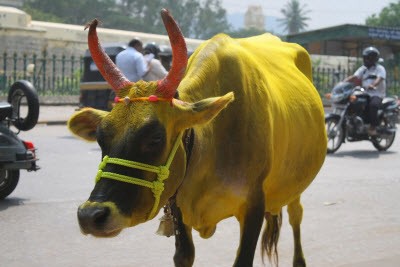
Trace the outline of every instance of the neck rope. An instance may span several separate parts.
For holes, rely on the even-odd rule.
[[[172,149],[168,157],[167,161],[165,165],[157,166],[150,165],[138,162],[117,158],[112,158],[106,155],[103,159],[99,166],[99,169],[95,179],[96,184],[101,178],[110,179],[150,188],[153,193],[155,200],[153,207],[150,213],[148,218],[151,219],[156,215],[157,208],[159,204],[161,195],[164,189],[164,182],[169,176],[170,171],[169,170],[171,164],[175,156],[177,150],[182,140],[183,131],[178,136]],[[155,181],[151,182],[141,179],[115,173],[111,172],[104,172],[103,170],[108,163],[113,164],[119,165],[132,168],[157,173],[157,178]]]

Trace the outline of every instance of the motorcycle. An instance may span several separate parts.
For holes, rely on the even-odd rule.
[[[327,153],[335,153],[345,141],[352,142],[365,140],[370,141],[375,148],[379,151],[386,151],[393,144],[396,133],[396,123],[400,122],[399,114],[400,116],[399,100],[395,97],[385,97],[378,111],[379,124],[377,128],[377,135],[372,136],[368,135],[369,123],[368,108],[369,96],[364,88],[357,86],[349,82],[340,82],[332,89],[331,93],[324,96],[332,102],[333,111],[325,115],[325,122],[328,141]]]
[[[33,143],[19,138],[18,134],[22,131],[27,131],[32,129],[37,124],[39,115],[39,102],[37,93],[34,87],[30,82],[24,80],[20,80],[11,85],[8,95],[7,102],[0,102],[0,199],[3,199],[13,192],[19,182],[20,170],[24,169],[28,171],[36,171],[41,168],[35,163],[38,159],[36,155],[36,149]],[[13,130],[15,127],[17,131]]]

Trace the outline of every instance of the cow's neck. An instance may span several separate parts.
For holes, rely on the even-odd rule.
[[[181,212],[176,203],[176,197],[181,185],[179,185],[176,191],[173,196],[169,198],[168,203],[165,205],[164,210],[165,215],[162,217],[168,218],[169,221],[173,217],[172,223],[174,224],[174,234],[176,235],[183,231],[182,226],[182,216]],[[183,142],[186,155],[186,171],[189,165],[192,152],[194,144],[195,133],[193,128],[189,128],[191,129],[187,129],[183,136]],[[158,234],[165,235],[163,231]],[[168,217],[168,214],[174,216],[172,217]]]

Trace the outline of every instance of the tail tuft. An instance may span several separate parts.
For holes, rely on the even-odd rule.
[[[266,253],[270,262],[274,259],[275,266],[278,266],[278,256],[277,245],[279,240],[280,230],[282,222],[282,211],[277,215],[272,215],[268,212],[265,213],[266,226],[265,227],[262,236],[262,242],[261,246],[263,263],[264,263],[264,257]]]

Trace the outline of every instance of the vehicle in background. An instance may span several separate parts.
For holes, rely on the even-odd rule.
[[[339,149],[342,144],[347,141],[352,142],[366,140],[372,142],[372,145],[379,151],[385,151],[393,144],[396,133],[396,123],[399,123],[399,105],[397,97],[385,97],[378,111],[379,126],[377,128],[377,135],[370,136],[368,132],[369,125],[368,104],[370,96],[364,89],[349,82],[340,82],[333,88],[331,93],[325,95],[331,101],[333,109],[331,113],[326,114],[325,119],[328,143],[327,153],[333,153]]]
[[[114,99],[111,87],[104,79],[100,73],[91,56],[89,50],[87,50],[84,55],[83,62],[83,74],[81,79],[80,88],[79,108],[88,107],[104,110],[111,110]],[[172,59],[172,51],[169,46],[161,45],[159,54],[160,60],[166,70],[170,70]],[[115,63],[116,55],[127,48],[127,44],[105,44],[103,48],[112,61]],[[193,52],[188,52],[189,57]]]
[[[104,79],[100,73],[90,54],[89,50],[87,50],[84,55],[83,62],[83,73],[80,85],[80,89],[79,108],[90,107],[103,110],[110,110],[112,107],[112,99],[110,99],[110,95],[112,91],[111,87]],[[117,54],[127,48],[127,46],[123,44],[109,44],[102,47],[115,64],[115,59]]]
[[[89,50],[86,50],[83,59],[83,73],[80,86],[79,108],[90,107],[103,110],[111,110],[114,99],[110,85],[104,80],[99,71],[90,54]],[[161,51],[159,55],[161,62],[167,71],[171,68],[172,55],[171,48],[167,46],[160,46]],[[128,45],[122,44],[109,44],[104,46],[104,50],[115,64],[115,58],[118,53],[126,49]]]
[[[37,93],[33,85],[29,82],[25,80],[20,80],[11,85],[8,95],[8,102],[0,102],[0,199],[3,199],[13,192],[18,183],[21,169],[29,171],[37,171],[39,168],[36,164],[37,159],[35,146],[32,142],[20,139],[18,135],[19,131],[28,131],[35,127],[38,121],[39,113],[39,102]],[[11,126],[14,126],[18,131],[14,132]]]

